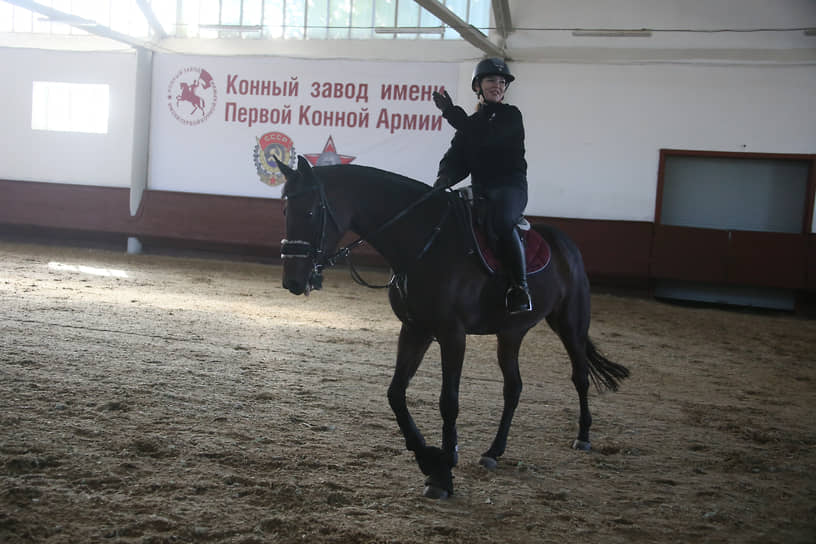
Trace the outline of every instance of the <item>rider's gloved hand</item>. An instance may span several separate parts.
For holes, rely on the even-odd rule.
[[[434,91],[432,95],[433,100],[437,108],[443,113],[450,108],[454,107],[454,103],[446,90],[442,90],[444,94]]]

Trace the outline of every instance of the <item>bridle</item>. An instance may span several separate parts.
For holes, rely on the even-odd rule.
[[[319,193],[319,202],[318,209],[320,225],[319,239],[316,244],[306,240],[295,240],[281,239],[281,259],[311,259],[312,269],[307,280],[307,292],[313,288],[320,289],[322,285],[322,272],[324,268],[334,266],[341,255],[342,251],[327,257],[324,247],[327,234],[327,227],[330,219],[339,231],[339,224],[326,196],[323,184],[317,181],[311,186],[286,195],[287,200],[316,191]]]
[[[337,230],[341,230],[335,214],[329,202],[323,185],[319,178],[315,178],[314,185],[286,195],[287,200],[306,194],[318,191],[319,199],[318,209],[320,225],[320,233],[317,245],[305,240],[297,240],[281,239],[281,259],[310,259],[312,268],[307,281],[307,293],[312,289],[320,289],[322,285],[322,273],[324,269],[334,267],[340,259],[350,257],[351,251],[365,243],[364,237],[359,237],[328,256],[325,247],[328,222],[332,222]],[[369,238],[384,230],[399,220],[412,210],[436,194],[447,188],[433,188],[393,217],[365,236]],[[417,261],[428,250],[439,233],[444,222],[449,214],[451,206],[450,201],[447,209],[417,256]],[[371,285],[364,281],[349,259],[352,278],[359,284],[371,288],[387,288],[394,282],[394,276],[386,285]]]

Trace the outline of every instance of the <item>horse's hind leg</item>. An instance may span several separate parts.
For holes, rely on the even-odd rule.
[[[586,359],[586,338],[582,340],[574,339],[570,339],[570,345],[567,349],[572,363],[572,380],[578,394],[580,411],[579,420],[579,430],[578,435],[572,446],[575,449],[586,451],[590,451],[591,447],[589,436],[589,432],[592,422],[588,401],[589,377],[588,361]]]
[[[586,359],[589,323],[589,302],[588,293],[583,296],[578,296],[578,300],[573,299],[562,311],[548,316],[547,320],[551,327],[559,336],[570,358],[572,366],[571,378],[579,397],[579,406],[580,410],[578,435],[572,446],[575,449],[586,451],[591,449],[589,433],[592,422],[588,401],[588,393],[590,380],[589,373],[589,361]]]
[[[505,451],[509,431],[515,411],[517,407],[522,389],[522,382],[519,370],[518,357],[522,340],[526,331],[501,332],[497,335],[498,341],[497,354],[504,381],[503,392],[504,404],[503,411],[497,434],[491,446],[481,457],[480,464],[489,469],[497,467],[497,460]]]

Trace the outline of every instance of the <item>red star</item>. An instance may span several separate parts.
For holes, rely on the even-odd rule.
[[[338,154],[333,140],[330,135],[321,153],[305,154],[304,155],[309,162],[315,166],[320,166],[338,164],[348,164],[353,161],[356,157],[352,156]]]

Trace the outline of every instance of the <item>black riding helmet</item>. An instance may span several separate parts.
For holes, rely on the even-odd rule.
[[[510,72],[504,60],[497,58],[488,58],[479,62],[476,66],[474,70],[471,87],[474,92],[479,96],[480,92],[479,83],[483,77],[491,75],[498,75],[503,76],[508,87],[515,78]]]

